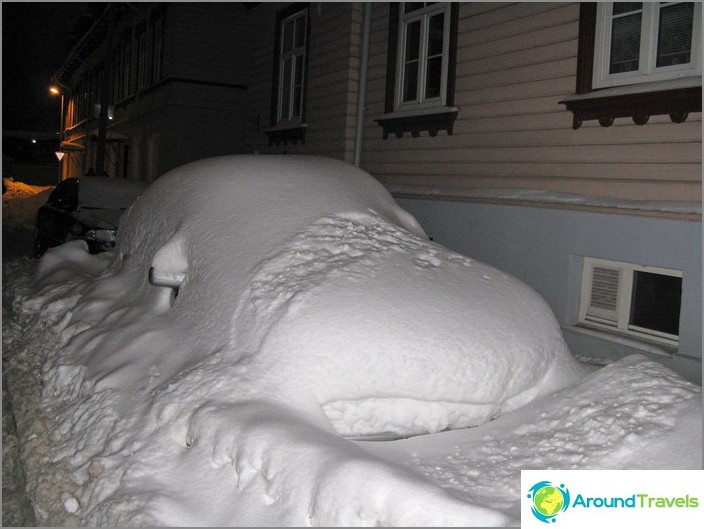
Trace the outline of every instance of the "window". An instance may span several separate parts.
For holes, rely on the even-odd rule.
[[[121,77],[121,82],[122,84],[120,92],[122,98],[132,95],[132,46],[127,36],[122,42],[121,53],[122,66]]]
[[[112,101],[118,101],[122,99],[122,95],[121,91],[122,87],[122,81],[121,77],[122,71],[121,56],[119,48],[117,48],[111,53],[112,61],[112,93],[111,97]]]
[[[679,339],[679,328],[682,282],[682,275],[679,271],[590,258],[585,258],[584,265],[581,302],[579,320],[583,324],[645,339],[668,345],[677,346]]]
[[[147,37],[145,29],[141,28],[137,41],[137,89],[139,90],[147,86],[146,70],[147,62]]]
[[[439,4],[434,2],[406,3],[401,8],[398,46],[399,56],[397,63],[397,90],[395,107],[399,108],[420,105],[444,105],[446,96],[449,31],[449,4]]]
[[[153,21],[152,30],[152,35],[151,82],[154,84],[162,80],[162,61],[163,49],[164,27],[164,16],[162,14]]]
[[[95,71],[94,97],[92,101],[93,105],[88,110],[89,114],[86,118],[99,118],[101,102],[105,96],[103,92],[106,87],[107,66],[103,60],[98,66]]]
[[[384,128],[384,139],[392,132],[399,138],[408,131],[415,137],[422,131],[428,131],[432,137],[440,130],[447,130],[450,135],[459,109],[453,108],[456,56],[458,3],[416,2],[390,3],[390,11],[385,115],[375,120]]]
[[[68,211],[75,211],[78,207],[78,179],[72,178],[59,183],[49,196],[48,201],[49,205],[52,207]]]
[[[580,6],[580,16],[576,90],[574,95],[561,101],[573,115],[573,129],[579,128],[585,120],[598,120],[601,125],[607,127],[613,124],[615,118],[630,117],[636,125],[645,125],[652,115],[668,115],[674,123],[684,122],[690,112],[701,112],[701,4],[677,2],[659,3],[602,3],[582,2]]]
[[[648,3],[628,2],[598,3],[594,63],[593,88],[598,88],[670,79],[701,74],[699,55],[701,36],[701,4],[688,2],[656,2]]]
[[[277,112],[277,123],[286,122],[293,122],[300,123],[303,115],[303,99],[304,77],[306,55],[305,51],[307,11],[303,10],[283,20],[280,29],[279,70]]]
[[[309,33],[309,8],[303,4],[295,4],[278,13],[276,21],[276,36],[271,107],[271,128],[264,131],[269,137],[270,143],[304,142],[307,72]]]

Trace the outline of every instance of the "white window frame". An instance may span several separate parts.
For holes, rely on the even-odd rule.
[[[398,110],[445,106],[447,94],[450,29],[451,21],[451,3],[436,3],[405,15],[405,1],[399,7],[399,22],[395,100],[394,109]],[[425,98],[428,42],[429,32],[429,21],[431,17],[444,12],[442,61],[440,95],[432,98]],[[403,86],[405,73],[407,28],[410,24],[421,20],[419,65],[418,78],[418,89],[415,101],[403,101]]]
[[[635,71],[610,74],[609,69],[613,2],[600,2],[597,6],[597,19],[595,37],[594,64],[592,88],[602,88],[674,79],[702,74],[701,55],[701,22],[702,7],[700,2],[694,2],[692,45],[690,63],[656,68],[658,22],[661,4],[670,5],[680,2],[642,2],[641,41],[639,59],[639,69]]]
[[[679,346],[679,336],[633,325],[629,323],[632,305],[634,272],[644,272],[682,278],[682,271],[588,257],[584,257],[579,316],[579,323],[586,326],[618,333],[674,347]],[[592,291],[593,271],[596,267],[618,272],[618,284],[614,286],[615,306],[614,310],[596,308],[592,304]]]
[[[307,48],[309,16],[307,7],[283,19],[279,27],[279,60],[277,106],[277,125],[296,124],[301,124],[303,119],[303,113],[307,62],[308,58],[306,52]],[[287,23],[294,22],[298,18],[302,18],[304,22],[304,34],[302,46],[295,46],[295,28],[294,31],[294,45],[290,51],[284,52],[284,28]],[[298,115],[295,115],[295,110],[296,65],[296,58],[301,56],[301,97],[298,110]],[[289,85],[284,87],[284,72],[286,63],[290,64],[291,71]],[[284,95],[288,90],[288,108],[283,109]]]

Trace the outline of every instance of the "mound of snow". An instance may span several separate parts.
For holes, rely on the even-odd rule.
[[[22,182],[17,182],[11,179],[6,178],[2,180],[7,190],[2,194],[2,212],[3,230],[15,230],[29,232],[33,231],[37,212],[40,206],[46,202],[54,186],[34,186],[26,184]]]
[[[540,393],[571,382],[578,373],[551,312],[540,297],[520,282],[483,264],[454,253],[428,240],[417,222],[369,175],[343,162],[317,157],[238,156],[217,158],[186,165],[159,179],[124,217],[117,250],[125,257],[121,267],[139,274],[125,279],[142,307],[157,289],[146,282],[149,268],[186,274],[176,300],[163,317],[174,329],[187,330],[199,353],[221,349],[224,364],[246,367],[246,372],[234,378],[248,381],[224,384],[222,399],[265,398],[314,410],[322,407],[338,432],[349,436],[389,432],[403,435],[476,425],[527,402]]]
[[[42,406],[50,424],[52,449],[72,470],[76,486],[60,500],[67,515],[83,524],[334,525],[500,525],[513,522],[507,514],[458,499],[447,491],[369,453],[342,436],[410,435],[479,425],[553,391],[578,382],[587,373],[569,353],[550,309],[536,293],[511,276],[429,241],[421,228],[371,176],[343,162],[317,157],[275,156],[234,156],[204,160],[178,168],[155,182],[123,216],[116,251],[92,257],[81,244],[65,244],[41,258],[37,287],[18,301],[27,320],[39,318],[47,328],[45,357],[29,363],[42,366]],[[149,283],[150,271],[184,277],[178,291]]]

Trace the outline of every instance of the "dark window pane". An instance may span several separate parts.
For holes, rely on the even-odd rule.
[[[295,21],[295,47],[300,47],[304,45],[305,41],[305,23],[306,19],[305,16],[299,16]]]
[[[62,181],[52,192],[49,197],[48,202],[52,207],[74,211],[78,206],[78,181],[74,178]]]
[[[630,15],[614,19],[612,25],[611,52],[609,73],[613,74],[638,70],[639,64],[639,59],[642,15],[640,14]]]
[[[420,41],[421,21],[416,21],[407,25],[406,40],[402,101],[412,101],[416,100],[418,91],[418,83],[420,47]]]
[[[635,11],[642,9],[642,3],[638,2],[615,2],[613,5],[613,15],[618,15]]]
[[[286,59],[283,63],[281,89],[281,119],[289,119],[290,117],[291,80],[291,61]]]
[[[303,73],[303,56],[298,54],[295,58],[295,85],[302,85]]]
[[[441,54],[443,50],[443,36],[444,14],[440,14],[430,17],[428,39],[428,56],[430,57]]]
[[[637,271],[634,274],[634,280],[630,324],[640,327],[673,335],[679,335],[682,278]]]
[[[686,64],[690,62],[693,22],[694,3],[681,3],[660,8],[656,67],[660,67],[681,64]]]
[[[282,42],[282,48],[283,52],[287,52],[291,50],[293,45],[294,21],[290,20],[284,23]]]
[[[293,108],[293,117],[300,117],[301,115],[302,92],[303,78],[303,56],[296,56],[295,61],[294,97]]]
[[[405,64],[403,90],[403,102],[411,101],[415,101],[417,97],[418,75],[418,61]]]
[[[301,115],[302,87],[296,86],[294,90],[294,98],[293,117],[300,117]]]
[[[420,36],[421,24],[419,20],[408,25],[406,39],[405,60],[408,62],[418,59],[420,54]]]
[[[442,65],[442,56],[433,58],[428,61],[426,76],[426,89],[425,98],[440,97]]]

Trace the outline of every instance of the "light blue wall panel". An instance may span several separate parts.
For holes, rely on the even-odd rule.
[[[702,332],[702,235],[700,222],[546,208],[432,200],[398,199],[401,205],[416,217],[435,241],[461,253],[492,265],[519,278],[537,290],[548,302],[565,330],[565,338],[575,354],[596,359],[614,359],[633,353],[644,353],[668,365],[690,379],[701,383]],[[658,354],[658,347],[641,346],[635,341],[608,340],[608,334],[585,334],[574,328],[578,315],[583,256],[615,260],[679,270],[683,271],[683,290],[679,350],[671,358]]]

